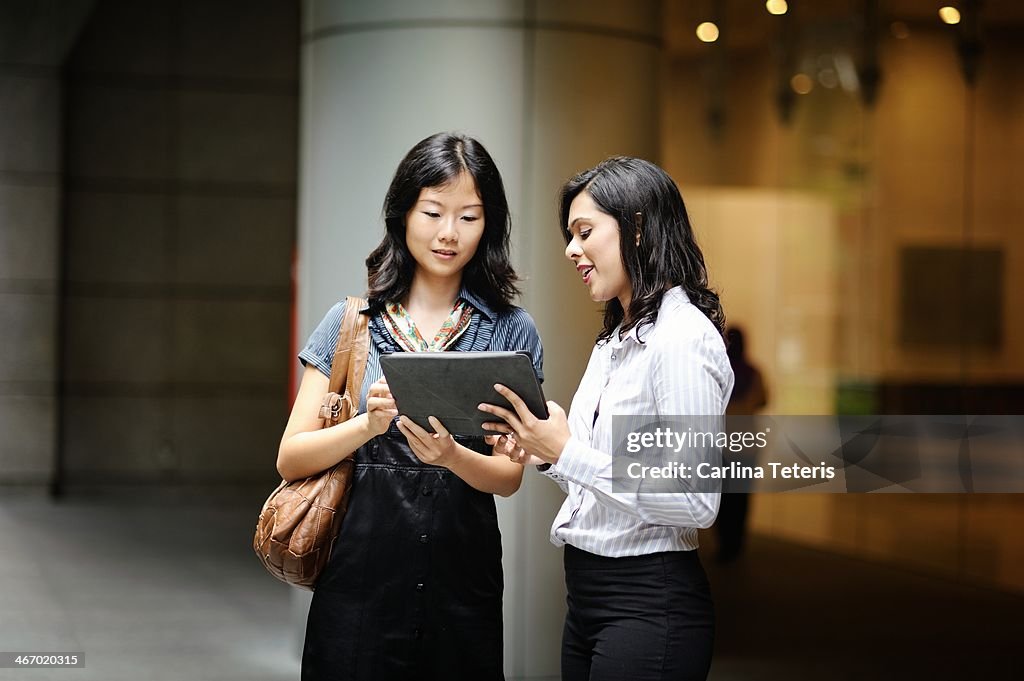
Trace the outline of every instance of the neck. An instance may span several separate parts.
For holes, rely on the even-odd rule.
[[[415,272],[407,299],[403,304],[407,309],[414,308],[433,310],[450,310],[458,297],[461,286],[461,278],[436,278],[419,272]]]
[[[631,292],[626,292],[618,296],[617,297],[623,310],[624,319],[628,318],[628,313],[631,302],[632,297]]]

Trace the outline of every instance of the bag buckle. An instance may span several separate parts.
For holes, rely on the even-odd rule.
[[[332,392],[325,395],[319,410],[319,416],[321,419],[336,420],[340,417],[342,409],[342,396]]]

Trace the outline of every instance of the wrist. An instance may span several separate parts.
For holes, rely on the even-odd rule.
[[[382,433],[376,432],[373,426],[373,421],[370,419],[368,411],[355,416],[353,420],[358,421],[358,424],[364,443]]]
[[[456,469],[461,467],[461,465],[467,461],[467,455],[475,454],[457,442],[453,442],[453,447],[450,454],[437,464],[457,474]]]
[[[549,464],[556,464],[565,448],[571,436],[570,434],[565,434],[559,436],[554,443],[554,448],[549,451],[546,456],[541,457]]]

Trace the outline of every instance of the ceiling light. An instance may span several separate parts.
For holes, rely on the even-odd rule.
[[[707,43],[714,42],[719,38],[719,29],[713,22],[704,22],[699,25],[696,30],[697,37],[702,41]]]
[[[773,15],[784,15],[788,10],[788,5],[786,0],[767,0],[766,7],[769,13]]]
[[[813,80],[807,74],[799,73],[792,77],[790,83],[793,90],[800,95],[808,94],[813,88]]]
[[[939,11],[940,18],[944,23],[952,25],[958,24],[961,19],[961,14],[955,7],[949,6],[944,6]]]

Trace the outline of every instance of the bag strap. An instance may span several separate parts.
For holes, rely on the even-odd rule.
[[[368,354],[369,337],[368,328],[368,317],[360,312],[366,307],[367,301],[359,297],[349,296],[346,300],[345,312],[339,331],[338,341],[333,358],[328,391],[348,398],[352,407],[353,416],[358,409],[362,383]]]

